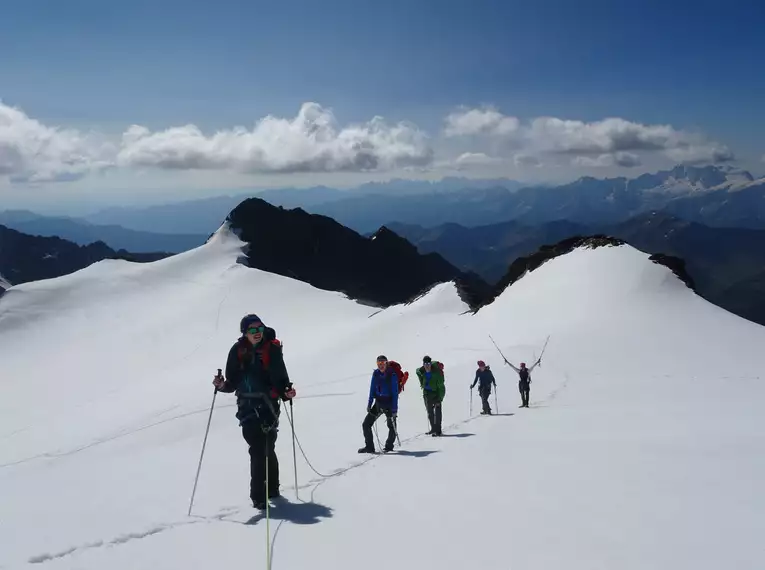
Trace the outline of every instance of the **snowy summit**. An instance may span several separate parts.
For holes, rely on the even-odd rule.
[[[11,287],[0,302],[0,568],[86,569],[266,568],[267,549],[272,569],[514,569],[756,569],[765,565],[759,534],[765,525],[765,421],[762,417],[764,329],[702,300],[669,269],[628,245],[577,248],[525,274],[478,312],[470,311],[453,282],[444,282],[411,303],[380,309],[288,277],[239,264],[244,244],[225,225],[201,248],[148,264],[106,259],[68,276]],[[212,379],[238,336],[241,317],[256,312],[281,340],[286,367],[293,384],[297,474],[293,468],[291,424],[283,413],[277,443],[283,499],[270,508],[268,521],[249,502],[249,456],[235,415],[236,396],[218,393],[191,516],[187,512],[213,396]],[[398,441],[389,455],[359,455],[370,380],[380,353],[400,363],[410,376],[398,404]],[[426,437],[428,423],[416,374],[425,354],[444,364],[443,437]],[[497,384],[494,415],[480,415],[480,399],[470,391],[479,359],[491,367]],[[504,363],[489,334],[511,364],[533,363],[550,337],[541,364],[532,373],[529,408],[519,408],[518,374]],[[377,422],[380,438],[386,433],[383,419]]]

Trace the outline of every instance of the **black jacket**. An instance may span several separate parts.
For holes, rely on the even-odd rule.
[[[266,328],[263,340],[256,348],[243,335],[231,348],[228,355],[225,372],[225,382],[220,389],[221,392],[236,392],[238,409],[236,416],[242,423],[257,419],[263,426],[276,425],[280,412],[280,401],[292,386],[284,361],[281,343],[276,339],[274,329]]]
[[[489,366],[486,366],[483,371],[477,368],[475,380],[471,386],[471,390],[480,380],[479,390],[490,390],[492,385],[496,386],[495,379],[491,371]]]

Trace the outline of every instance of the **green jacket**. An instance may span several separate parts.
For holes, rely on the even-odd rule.
[[[445,396],[446,391],[445,384],[445,379],[443,371],[443,364],[437,361],[433,361],[431,368],[431,377],[428,383],[428,387],[436,392],[439,402],[442,402]],[[427,380],[425,375],[425,371],[424,367],[420,367],[416,371],[423,394],[425,393],[425,384]]]

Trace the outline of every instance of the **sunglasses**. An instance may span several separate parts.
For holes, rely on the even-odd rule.
[[[265,329],[264,325],[259,327],[251,327],[247,329],[247,334],[252,334],[263,333]]]

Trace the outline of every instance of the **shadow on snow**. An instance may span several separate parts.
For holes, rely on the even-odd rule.
[[[426,457],[434,453],[438,453],[438,450],[427,450],[415,451],[399,449],[388,453],[391,455],[404,456],[422,458]]]
[[[320,523],[322,518],[332,518],[332,509],[326,506],[312,502],[291,502],[284,498],[274,501],[274,506],[269,508],[269,515],[272,520],[281,520],[303,525]],[[264,510],[250,518],[245,524],[252,525],[264,519],[266,515]]]

